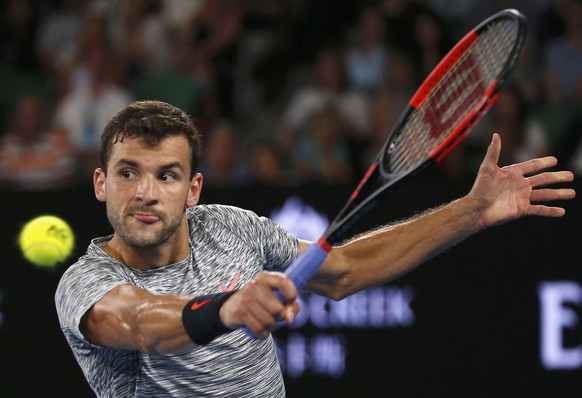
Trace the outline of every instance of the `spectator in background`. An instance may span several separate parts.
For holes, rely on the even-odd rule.
[[[305,48],[299,45],[299,18],[295,3],[285,0],[266,0],[258,2],[246,2],[244,10],[244,29],[240,38],[239,49],[235,71],[236,85],[234,89],[236,113],[237,119],[253,125],[252,131],[254,136],[272,136],[272,119],[278,112],[281,106],[280,102],[285,96],[296,71],[301,71],[299,64],[306,52]]]
[[[235,0],[205,0],[199,9],[195,10],[191,18],[181,28],[177,38],[179,47],[190,53],[207,60],[214,70],[217,97],[221,115],[228,117],[234,117],[234,100],[232,89],[234,82],[234,72],[237,60],[239,35],[242,30],[243,15],[243,3]]]
[[[542,74],[541,66],[538,61],[539,57],[539,50],[531,37],[526,43],[522,53],[511,75],[511,80],[521,93],[523,98],[530,110],[534,109],[538,111],[542,109],[544,104],[543,91],[543,83],[541,78]]]
[[[561,36],[565,35],[567,30],[565,22],[565,15],[567,14],[570,0],[549,0],[544,2],[544,8],[541,12],[537,27],[535,39],[537,48],[545,48],[548,42]]]
[[[34,45],[39,22],[37,10],[33,5],[31,0],[8,0],[1,5],[0,24],[0,71],[5,70],[20,72],[36,72],[40,69],[38,59],[34,50]]]
[[[398,93],[403,96],[410,98],[417,89],[418,85],[416,79],[415,69],[412,63],[411,57],[407,53],[400,51],[395,51],[391,53],[389,64],[388,63],[384,72],[384,78],[382,86],[387,89]]]
[[[373,94],[383,82],[385,70],[389,60],[389,53],[385,44],[383,23],[380,12],[374,7],[370,6],[363,9],[359,17],[354,39],[347,52],[347,72],[350,86],[363,91],[369,95]]]
[[[171,36],[173,37],[190,18],[201,9],[206,0],[190,0],[186,1],[182,0],[161,0],[161,14],[165,26],[168,27]]]
[[[383,22],[386,32],[385,38],[389,47],[404,51],[408,51],[413,44],[413,39],[415,35],[414,31],[417,17],[422,13],[431,12],[431,8],[423,2],[416,0],[378,0],[378,6],[383,18]]]
[[[23,190],[44,190],[64,188],[70,185],[72,181],[74,166],[74,159],[71,146],[64,131],[49,126],[50,115],[50,109],[42,98],[33,94],[28,94],[19,98],[16,103],[10,128],[5,133],[0,142],[0,185],[10,189]]]
[[[444,20],[436,13],[429,9],[418,12],[413,22],[413,33],[412,42],[407,51],[410,55],[412,63],[415,69],[417,83],[420,84],[429,74],[454,45],[451,35]]]
[[[274,142],[266,140],[262,140],[253,144],[250,155],[250,172],[251,182],[255,184],[277,186],[288,185],[292,178],[285,173],[284,156]]]
[[[38,56],[43,67],[43,71],[49,79],[58,79],[57,74],[65,65],[71,61],[81,30],[86,9],[84,0],[62,0],[57,2],[58,6],[42,17],[36,39],[35,48]]]
[[[566,33],[549,42],[543,51],[545,71],[544,70],[545,93],[548,107],[561,107],[572,108],[582,104],[582,61],[582,0],[568,0],[568,7],[564,8],[565,12],[562,14],[566,25]]]
[[[79,42],[79,57],[73,65],[67,79],[69,90],[59,103],[56,112],[56,125],[67,132],[74,149],[77,158],[80,181],[87,181],[86,175],[92,175],[97,161],[97,150],[101,133],[108,120],[118,111],[129,104],[132,100],[132,94],[120,84],[123,73],[123,66],[118,55],[110,45],[106,35],[106,23],[101,15],[89,14],[87,18],[84,33]]]
[[[291,148],[301,128],[304,128],[313,110],[331,106],[335,107],[346,127],[355,137],[364,138],[368,128],[368,122],[369,104],[365,95],[349,86],[349,82],[347,78],[344,53],[336,48],[324,48],[318,54],[313,67],[313,79],[296,89],[283,112],[281,125],[278,134],[278,141],[284,150]]]
[[[324,105],[318,108],[312,109],[308,119],[305,131],[298,139],[292,151],[293,168],[298,181],[308,182],[317,181],[333,184],[350,182],[353,178],[354,170],[346,138],[350,135],[349,124],[345,123],[340,112],[333,105]]]
[[[204,155],[200,167],[206,185],[217,187],[240,185],[247,183],[249,179],[246,171],[242,163],[241,137],[234,124],[229,120],[222,119],[215,122],[204,136],[205,146]]]
[[[107,79],[118,86],[123,83],[126,76],[126,67],[122,54],[113,47],[111,37],[109,8],[95,6],[88,9],[84,16],[80,34],[77,39],[68,60],[64,62],[59,72],[61,93],[65,95],[73,91],[85,90],[90,86],[95,74],[102,74],[102,69],[106,68]],[[107,48],[107,61],[103,67],[99,68],[94,64],[95,60],[93,57],[95,48]]]
[[[132,32],[123,31],[125,22],[124,18],[117,19],[116,26],[117,35],[125,36],[130,34],[138,41],[143,41],[142,50],[156,54],[151,58],[141,51],[128,54],[122,45],[120,53],[125,57],[129,76],[127,84],[137,101],[154,99],[169,103],[195,116],[197,125],[201,131],[206,131],[221,112],[217,96],[217,73],[206,54],[194,50],[189,40],[179,35],[184,34],[174,17],[170,18],[160,11],[170,7],[172,17],[180,10],[189,15],[181,15],[185,23],[192,18],[193,13],[200,11],[204,0],[188,2],[162,1],[160,10],[158,10],[160,0],[132,0],[131,4],[126,2],[124,9],[139,26]],[[153,38],[153,42],[139,34],[138,31]],[[127,37],[120,41],[131,47]]]
[[[119,13],[112,24],[113,37],[116,38],[113,42],[120,52],[125,57],[131,78],[139,78],[155,72],[174,69],[171,63],[172,45],[167,28],[161,16],[161,0],[128,0],[118,4]]]

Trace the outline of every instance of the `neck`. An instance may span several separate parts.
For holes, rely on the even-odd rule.
[[[179,262],[187,258],[190,252],[190,246],[188,236],[188,227],[185,223],[185,232],[182,226],[171,239],[158,246],[147,248],[135,247],[129,245],[116,234],[113,237],[103,248],[105,252],[128,267],[146,271],[149,270],[162,267]]]

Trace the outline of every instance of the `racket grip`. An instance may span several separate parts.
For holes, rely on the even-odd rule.
[[[303,252],[294,261],[286,270],[285,275],[290,278],[299,291],[311,278],[317,271],[328,255],[328,251],[321,247],[320,247],[318,243],[313,243]],[[285,304],[285,300],[279,289],[274,289],[274,292],[281,302]],[[247,328],[243,327],[244,332],[250,337],[256,340],[256,336]],[[279,322],[273,330],[277,328],[283,324],[283,322]]]
[[[326,258],[329,252],[323,248],[317,243],[313,243],[288,267],[285,273],[293,282],[298,290],[304,287],[305,285],[317,271]]]

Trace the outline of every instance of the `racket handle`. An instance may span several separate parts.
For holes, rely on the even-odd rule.
[[[327,257],[329,250],[326,250],[317,243],[313,243],[298,257],[295,260],[287,269],[285,273],[293,282],[298,290],[302,289],[305,285],[313,276]]]
[[[328,255],[328,251],[323,248],[317,243],[313,243],[303,252],[294,261],[286,270],[285,275],[291,279],[299,291],[311,278],[317,271]],[[278,289],[274,289],[274,293],[282,303],[285,303],[285,299]],[[243,327],[244,332],[251,338],[256,339],[256,337],[248,328]],[[283,324],[283,322],[279,322],[273,330],[277,328]]]

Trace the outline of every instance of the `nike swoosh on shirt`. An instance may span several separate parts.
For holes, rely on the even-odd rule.
[[[191,310],[194,311],[200,308],[212,300],[213,299],[207,299],[200,302],[194,302],[191,306]]]
[[[231,282],[228,287],[226,287],[223,285],[220,286],[221,293],[222,292],[229,292],[233,291],[239,278],[242,271],[242,267],[241,267]]]

